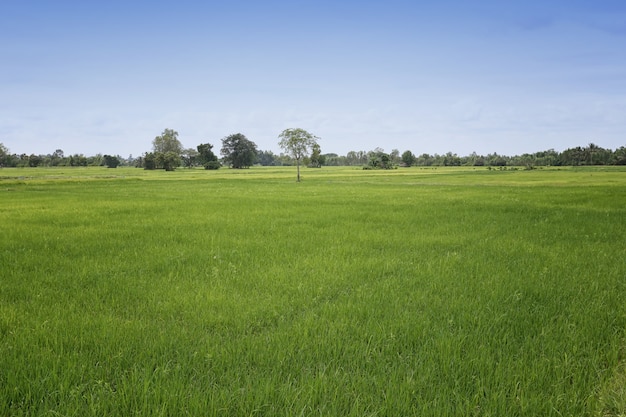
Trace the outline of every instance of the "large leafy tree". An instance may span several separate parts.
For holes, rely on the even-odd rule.
[[[407,150],[402,154],[401,158],[406,167],[410,167],[415,163],[416,159],[415,155],[409,150]]]
[[[154,153],[164,153],[172,152],[180,156],[183,152],[184,149],[182,143],[178,139],[178,132],[171,129],[166,129],[162,132],[163,133],[155,138],[152,143]]]
[[[145,155],[144,160],[144,167],[147,169],[163,168],[167,171],[174,171],[181,163],[181,158],[185,150],[182,144],[178,139],[178,132],[166,128],[163,132],[152,141],[153,148],[153,152]]]
[[[279,146],[288,153],[289,153],[292,158],[296,160],[297,170],[297,182],[300,182],[300,161],[309,154],[317,143],[318,138],[305,130],[300,128],[291,128],[283,130],[279,136]]]
[[[222,139],[222,145],[221,154],[225,163],[227,163],[230,167],[238,169],[243,168],[247,168],[253,165],[256,160],[257,154],[257,147],[255,143],[249,140],[242,133],[235,133],[237,134],[232,134]]]
[[[198,155],[199,161],[206,169],[219,169],[220,165],[217,157],[212,150],[213,146],[209,143],[201,144],[197,146]]]

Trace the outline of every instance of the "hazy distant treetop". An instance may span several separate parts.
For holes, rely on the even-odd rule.
[[[156,153],[163,153],[172,152],[178,155],[181,155],[184,149],[181,143],[178,139],[178,132],[171,129],[166,128],[160,136],[155,137],[152,143],[153,145],[153,151]]]

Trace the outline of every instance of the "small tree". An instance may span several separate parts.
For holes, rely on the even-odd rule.
[[[401,162],[401,158],[400,151],[397,149],[392,149],[391,153],[389,155],[390,159],[392,164],[397,165]]]
[[[318,137],[315,136],[303,129],[297,128],[292,128],[286,129],[278,136],[280,140],[279,145],[284,151],[288,153],[296,160],[297,170],[297,182],[300,182],[300,162],[313,148],[317,143]]]
[[[9,150],[4,144],[0,142],[0,167],[8,165],[10,165],[6,162],[8,161],[10,156],[9,154]]]
[[[321,168],[322,164],[324,164],[325,158],[321,153],[321,149],[319,145],[317,143],[312,146],[310,160],[309,167],[316,168]]]
[[[409,150],[408,150],[403,153],[401,157],[402,161],[406,167],[411,167],[415,162],[416,158],[414,154]]]
[[[156,156],[154,153],[150,152],[151,153],[146,153],[143,158],[143,166],[145,170],[152,170],[156,169],[157,159],[156,161]]]
[[[104,155],[103,157],[104,165],[108,167],[109,168],[115,168],[120,165],[120,161],[118,157],[109,155]]]

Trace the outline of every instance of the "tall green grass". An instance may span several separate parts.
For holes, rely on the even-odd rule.
[[[626,171],[615,169],[488,171],[484,169],[403,169],[387,172],[337,168],[304,171],[304,181],[297,185],[293,168],[255,168],[247,170],[153,172],[131,169],[69,169],[0,170],[0,415],[164,415],[509,416],[616,416],[625,414],[626,253]]]

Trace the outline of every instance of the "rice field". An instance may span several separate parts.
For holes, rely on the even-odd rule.
[[[295,167],[255,168],[244,170],[178,170],[174,172],[98,168],[0,169],[0,415],[5,416],[555,416],[626,416],[626,168],[594,167],[505,171],[476,168],[413,168],[372,172],[346,167],[302,170],[303,182],[295,183]]]

